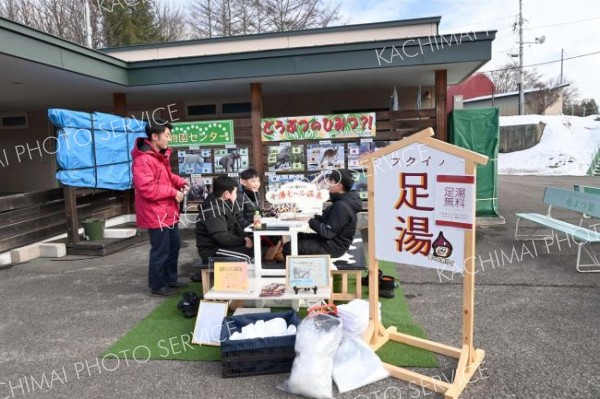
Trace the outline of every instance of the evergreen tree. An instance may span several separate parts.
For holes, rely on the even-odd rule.
[[[160,27],[154,1],[148,0],[143,0],[128,6],[127,2],[113,1],[111,9],[105,8],[103,10],[105,35],[107,47],[134,45],[161,42],[166,40],[160,33]]]

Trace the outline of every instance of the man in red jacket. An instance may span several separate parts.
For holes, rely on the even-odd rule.
[[[176,288],[182,288],[187,285],[177,281],[177,269],[180,246],[180,240],[178,228],[179,216],[179,206],[188,188],[185,180],[171,172],[169,158],[172,152],[168,147],[171,136],[172,125],[168,123],[158,124],[153,120],[146,125],[146,138],[138,138],[132,151],[133,162],[132,166],[137,224],[140,228],[148,228],[151,246],[149,258],[149,285],[152,295],[161,296],[172,296],[177,294]]]

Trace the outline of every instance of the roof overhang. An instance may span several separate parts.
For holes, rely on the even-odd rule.
[[[158,96],[165,101],[213,96],[249,96],[249,83],[261,81],[265,95],[365,89],[400,87],[434,86],[434,70],[447,69],[448,84],[459,83],[491,59],[491,44],[495,37],[495,32],[476,32],[335,44],[222,54],[128,62],[0,18],[0,62],[3,72],[0,78],[0,112],[63,107],[82,109],[89,107],[112,106],[112,93],[119,92],[128,94],[128,105],[149,103],[148,98]]]

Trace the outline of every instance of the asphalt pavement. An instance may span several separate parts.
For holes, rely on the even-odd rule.
[[[230,379],[221,378],[221,363],[170,361],[121,361],[97,357],[153,310],[162,299],[149,296],[146,286],[149,244],[144,243],[105,257],[70,256],[56,260],[42,259],[0,270],[0,398],[236,398],[295,398],[276,389],[276,384],[285,380],[286,375],[272,375]],[[559,177],[499,176],[499,213],[507,219],[504,225],[477,228],[475,345],[486,351],[485,362],[463,394],[462,398],[600,398],[600,273],[578,273],[575,269],[576,246],[564,235],[551,242],[514,241],[515,211],[546,211],[542,201],[544,186],[572,188],[574,183],[599,186],[598,177]],[[440,275],[437,271],[399,265],[398,270],[414,319],[424,327],[431,340],[459,347],[461,340],[462,276]],[[337,398],[373,399],[386,398],[439,398],[443,396],[394,379],[389,379],[343,394],[336,394]],[[455,360],[440,357],[440,369],[417,370],[444,380],[452,378]],[[186,232],[179,264],[189,264],[196,255],[192,234]],[[576,222],[571,214],[556,212],[555,216]]]

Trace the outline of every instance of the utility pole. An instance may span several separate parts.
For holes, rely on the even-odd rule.
[[[85,18],[85,26],[86,40],[86,44],[89,49],[93,48],[92,37],[91,18],[91,14],[90,9],[89,0],[85,0],[84,8]]]
[[[525,115],[525,104],[524,93],[523,74],[523,23],[522,4],[522,0],[519,0],[519,76],[518,80],[519,90],[519,115]]]
[[[564,49],[565,48],[561,49],[561,56],[560,73],[560,83],[562,86],[563,82],[563,63],[564,53]]]

